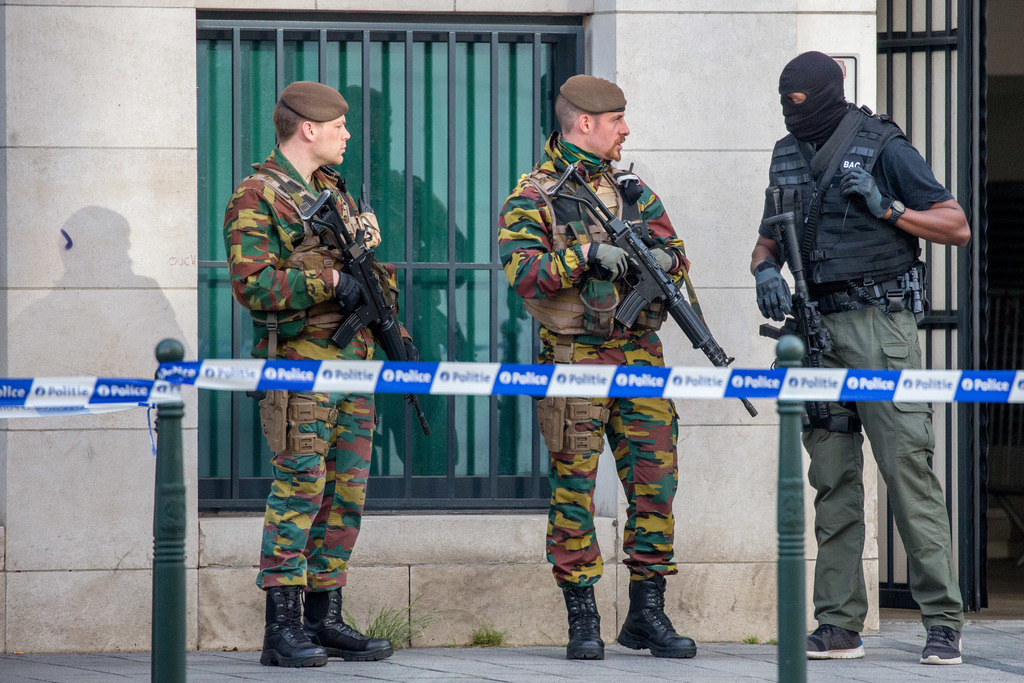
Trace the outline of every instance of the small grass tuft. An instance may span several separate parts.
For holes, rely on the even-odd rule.
[[[368,611],[366,624],[365,628],[360,628],[356,619],[348,611],[344,610],[345,621],[359,631],[371,638],[385,638],[391,641],[395,649],[401,649],[409,646],[413,638],[424,632],[434,617],[428,614],[412,619],[411,614],[411,608],[419,598],[417,597],[409,608],[394,608],[386,607],[374,614],[372,609]]]
[[[778,644],[778,642],[776,638],[771,638],[767,641],[767,644],[775,646],[779,645]]]
[[[504,646],[504,642],[507,631],[495,629],[490,623],[485,621],[480,627],[471,634],[471,645],[479,647],[500,647]]]
[[[744,644],[748,644],[753,645],[760,644],[760,640],[758,636],[754,635],[750,635],[744,638],[740,641]]]

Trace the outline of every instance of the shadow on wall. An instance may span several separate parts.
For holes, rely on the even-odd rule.
[[[186,344],[186,359],[193,354],[171,304],[156,279],[135,273],[129,253],[131,229],[128,221],[120,213],[98,206],[89,206],[76,211],[51,239],[42,240],[39,246],[45,253],[33,257],[41,268],[52,268],[58,274],[51,287],[34,291],[48,293],[40,299],[29,295],[11,305],[17,316],[7,332],[8,366],[9,376],[60,376],[89,375],[112,376],[149,376],[154,366],[154,346],[165,337],[174,337]]]

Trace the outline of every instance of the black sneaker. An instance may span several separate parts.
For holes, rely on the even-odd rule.
[[[807,639],[807,659],[848,659],[863,658],[864,652],[861,638],[859,633],[829,624],[821,624]]]
[[[961,664],[962,660],[960,647],[961,643],[961,633],[947,626],[936,625],[928,628],[927,639],[920,661],[923,664]]]

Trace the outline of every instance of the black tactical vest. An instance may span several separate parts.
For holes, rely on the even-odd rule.
[[[875,217],[869,212],[864,202],[856,197],[842,197],[840,191],[842,174],[852,166],[859,165],[870,173],[886,143],[893,138],[904,134],[895,123],[865,114],[863,124],[847,149],[840,152],[844,156],[821,201],[821,209],[813,245],[805,236],[806,224],[818,179],[812,177],[810,168],[794,137],[790,134],[775,144],[770,167],[770,182],[783,190],[798,189],[802,204],[797,229],[809,284],[825,286],[818,289],[829,289],[828,285],[870,278],[877,282],[901,276],[908,271],[919,253],[918,238]]]

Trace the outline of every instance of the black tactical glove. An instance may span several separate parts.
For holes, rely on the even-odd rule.
[[[589,249],[587,264],[590,268],[600,267],[602,275],[607,272],[609,280],[616,280],[622,277],[627,271],[628,266],[626,252],[622,249],[614,245],[599,243],[595,243]]]
[[[843,176],[841,187],[841,194],[846,197],[856,193],[863,196],[868,209],[876,218],[880,218],[888,211],[888,206],[883,206],[883,198],[873,177],[869,172],[856,165]]]
[[[781,275],[779,263],[771,258],[767,258],[756,267],[754,272],[756,287],[757,304],[763,316],[776,321],[783,321],[786,314],[792,311],[792,300],[788,284]]]
[[[356,279],[347,273],[339,271],[339,278],[338,282],[335,286],[335,294],[341,308],[345,311],[349,311],[354,309],[361,303],[362,297],[362,290],[360,285]]]
[[[418,350],[410,338],[403,338],[403,346],[404,346],[408,361],[419,362],[421,358]]]

